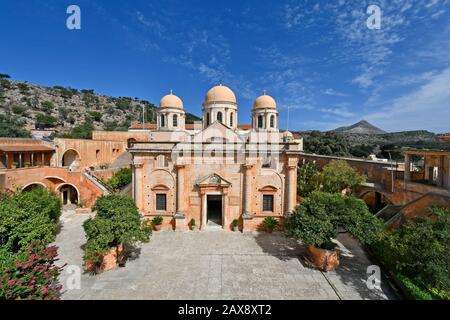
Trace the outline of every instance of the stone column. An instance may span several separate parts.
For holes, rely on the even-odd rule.
[[[406,183],[410,181],[410,156],[407,154],[405,154],[405,164],[404,173],[404,177],[405,189],[406,187]]]
[[[144,212],[144,208],[143,203],[144,193],[142,189],[143,175],[142,173],[143,169],[143,164],[141,163],[136,163],[134,164],[135,172],[135,180],[134,178],[135,186],[134,190],[135,200],[134,198],[137,207],[139,211]]]
[[[244,177],[243,208],[243,218],[248,218],[252,217],[251,210],[251,197],[252,193],[251,186],[251,177],[252,179],[251,170],[253,166],[253,165],[248,163],[243,165],[244,171]]]
[[[224,188],[222,198],[223,196],[222,202],[223,200],[222,217],[222,228],[226,230],[228,229],[229,231],[228,218],[227,220],[228,210],[228,189],[226,188]]]
[[[205,230],[206,226],[207,214],[206,209],[206,195],[205,190],[201,190],[200,193],[201,191],[201,230]]]
[[[287,202],[285,207],[286,211],[285,215],[287,216],[291,214],[294,209],[294,204],[296,193],[296,181],[295,177],[297,166],[290,163],[289,162],[287,166],[286,183],[286,191],[287,195],[286,200]]]
[[[176,197],[176,214],[175,212],[176,217],[184,218],[185,217],[184,208],[183,189],[184,185],[184,171],[185,165],[183,164],[178,164],[175,166],[177,169],[177,176]]]

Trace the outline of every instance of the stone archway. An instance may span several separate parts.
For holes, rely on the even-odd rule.
[[[370,191],[367,191],[360,195],[360,199],[364,200],[368,207],[370,212],[374,214],[378,212],[388,205],[392,205],[392,203],[388,197],[381,192],[374,190]]]
[[[28,192],[32,191],[37,188],[42,188],[47,189],[47,186],[44,184],[40,182],[32,182],[34,183],[30,183],[23,187],[22,190],[24,192]]]
[[[78,204],[80,200],[80,195],[78,190],[74,185],[65,183],[57,187],[56,190],[60,193],[61,197],[61,202],[62,200],[63,205]]]
[[[72,149],[70,149],[65,151],[62,157],[62,165],[63,167],[67,167],[71,166],[73,162],[81,160],[80,159],[79,153],[76,150]]]

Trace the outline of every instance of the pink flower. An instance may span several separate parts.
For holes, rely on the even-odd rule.
[[[9,286],[13,286],[15,283],[15,281],[14,280],[10,280],[7,282]]]
[[[17,262],[15,266],[17,267],[15,268],[19,268],[23,265],[19,262]]]

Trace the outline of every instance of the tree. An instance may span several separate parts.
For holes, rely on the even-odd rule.
[[[352,197],[348,197],[338,193],[334,194],[316,191],[304,200],[301,204],[286,221],[286,229],[291,236],[297,239],[301,239],[307,245],[313,245],[319,247],[325,245],[335,238],[340,228],[346,230],[362,243],[369,244],[379,240],[383,227],[383,222],[371,214],[363,200]]]
[[[104,254],[108,252],[111,248],[124,244],[132,245],[138,242],[144,242],[148,241],[151,234],[151,229],[146,221],[142,221],[134,201],[129,197],[115,194],[100,197],[96,202],[93,208],[97,213],[95,217],[87,220],[84,224],[87,240],[85,255],[85,260],[89,260],[95,262],[100,262]]]
[[[324,166],[320,176],[321,190],[325,192],[334,193],[339,193],[345,190],[355,190],[359,185],[365,181],[365,178],[357,173],[346,161],[340,160],[334,160]]]
[[[114,173],[112,177],[109,179],[107,183],[112,189],[117,190],[131,183],[132,179],[132,173],[130,168],[123,168],[118,171],[118,172]]]
[[[17,252],[28,247],[30,244],[40,242],[45,245],[55,240],[56,228],[61,210],[61,202],[58,196],[49,192],[43,188],[37,188],[29,192],[18,192],[10,197],[4,195],[0,202],[0,246],[6,247],[10,252]]]
[[[39,128],[51,128],[56,126],[57,120],[56,118],[50,115],[39,113],[36,117],[36,127]]]
[[[305,134],[304,148],[306,152],[318,154],[322,155],[345,156],[349,156],[349,145],[346,139],[341,135],[335,133],[329,132],[323,133],[319,131],[312,131]]]
[[[92,124],[87,122],[83,124],[75,127],[68,133],[63,133],[58,135],[58,137],[64,138],[83,139],[92,139],[92,132],[94,128]],[[71,120],[70,118],[69,121]]]
[[[303,197],[307,197],[311,193],[316,190],[320,189],[319,171],[319,167],[314,163],[310,161],[306,162],[299,168],[297,177],[297,193]]]
[[[95,112],[91,112],[91,116],[94,120],[94,121],[98,122],[101,121],[102,115],[103,114],[97,111],[93,111]]]
[[[11,116],[7,115],[0,114],[0,137],[9,137],[26,138],[30,137],[30,133],[22,128],[23,127],[23,123],[16,118]]]
[[[413,292],[417,298],[422,298],[426,295],[421,290],[439,299],[450,299],[450,256],[448,251],[450,242],[450,208],[430,208],[432,216],[426,219],[422,218],[411,219],[399,229],[386,232],[381,240],[371,247],[378,257],[383,261],[386,266],[400,276],[402,282],[406,282],[410,288],[418,287]]]
[[[4,80],[12,78],[10,76],[10,75],[2,73],[0,73],[0,80]]]

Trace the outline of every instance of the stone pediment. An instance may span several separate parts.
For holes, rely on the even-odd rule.
[[[245,140],[234,131],[224,124],[220,122],[216,121],[208,127],[201,131],[197,133],[194,137],[194,141],[201,142],[217,142],[222,141],[230,143],[243,143]]]
[[[231,184],[231,182],[230,182],[216,174],[212,174],[200,179],[196,184],[196,185],[200,187],[203,186],[230,186]]]

